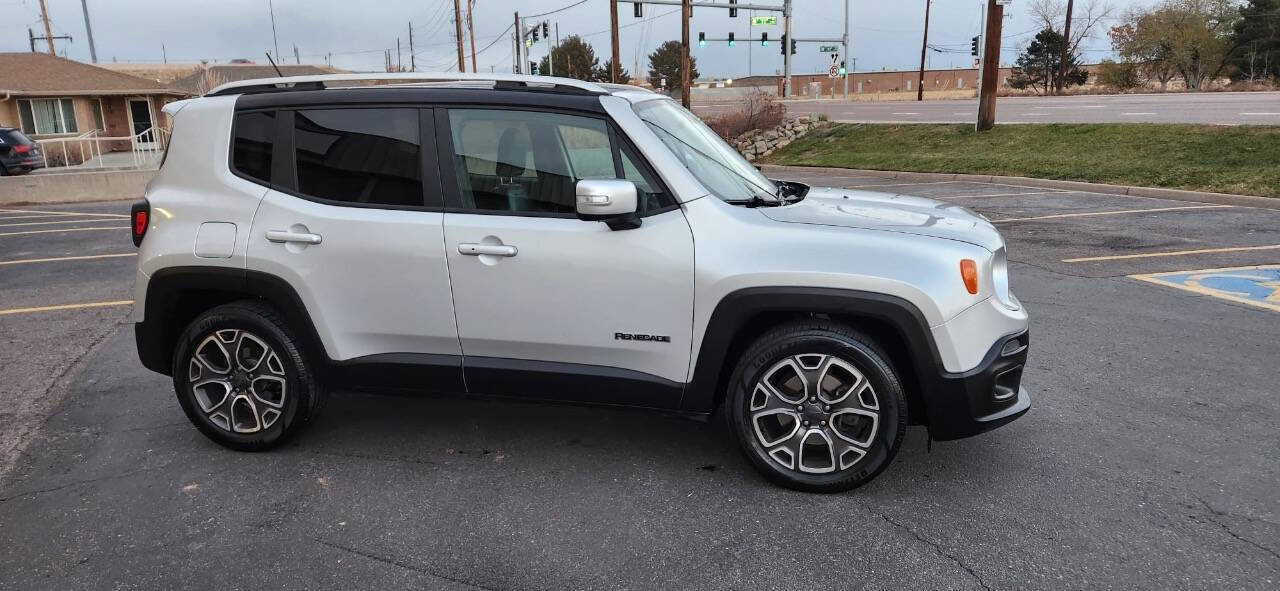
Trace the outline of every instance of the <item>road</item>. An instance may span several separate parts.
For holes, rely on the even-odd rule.
[[[913,183],[799,170],[770,170],[776,177],[932,197],[967,206],[992,218],[1008,239],[1013,287],[1032,315],[1032,350],[1023,380],[1035,400],[1030,414],[1000,429],[969,440],[928,444],[923,429],[911,428],[895,463],[872,484],[844,495],[805,495],[770,486],[743,460],[723,427],[639,412],[455,398],[377,397],[340,392],[313,429],[274,453],[244,454],[221,449],[194,431],[178,408],[169,380],[138,365],[129,318],[134,263],[123,203],[5,208],[0,217],[0,452],[0,589],[371,588],[474,589],[981,589],[1273,589],[1280,585],[1280,372],[1276,350],[1280,305],[1266,304],[1266,290],[1213,289],[1217,273],[1260,274],[1280,262],[1280,211],[968,182]],[[1153,273],[1195,271],[1193,281]]]
[[[997,99],[997,118],[999,123],[1191,123],[1233,125],[1280,125],[1280,92],[1260,92],[1238,93],[1217,92],[1213,93],[1179,93],[1136,95],[1101,95],[1054,97],[1006,97]],[[912,102],[847,102],[836,100],[809,100],[787,101],[788,112],[792,115],[822,113],[837,121],[864,123],[973,123],[976,117],[977,99]],[[694,104],[694,110],[700,114],[713,115],[734,110],[738,106],[730,104]]]

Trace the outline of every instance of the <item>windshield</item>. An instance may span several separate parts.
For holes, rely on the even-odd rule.
[[[772,200],[776,199],[778,188],[695,116],[670,100],[649,100],[634,106],[638,115],[682,162],[689,171],[713,194],[726,201],[748,200],[757,197]]]

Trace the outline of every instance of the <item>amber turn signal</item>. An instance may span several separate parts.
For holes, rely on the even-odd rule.
[[[962,279],[968,292],[975,295],[979,292],[977,265],[975,261],[970,259],[962,259],[960,263],[960,268]]]

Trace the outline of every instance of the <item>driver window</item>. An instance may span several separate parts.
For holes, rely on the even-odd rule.
[[[616,147],[605,121],[590,117],[527,111],[480,109],[450,109],[448,113],[459,189],[463,209],[544,214],[575,215],[575,187],[578,180],[597,178],[623,178],[635,182],[640,195],[639,211],[660,207],[661,195],[628,148],[615,158]]]

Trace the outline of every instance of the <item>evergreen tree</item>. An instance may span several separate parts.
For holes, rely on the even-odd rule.
[[[1018,89],[1031,88],[1039,93],[1048,94],[1057,86],[1059,67],[1061,60],[1063,38],[1061,34],[1051,29],[1045,29],[1039,32],[1018,58],[1009,82],[1010,86]],[[1073,53],[1066,57],[1065,79],[1062,86],[1082,85],[1088,81],[1088,73],[1079,67],[1079,56]]]

